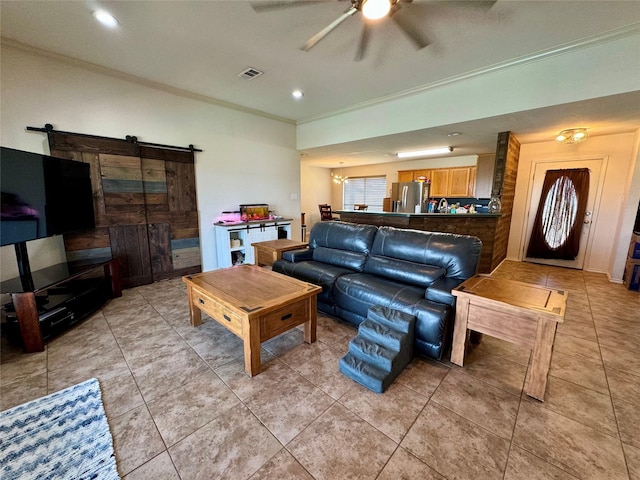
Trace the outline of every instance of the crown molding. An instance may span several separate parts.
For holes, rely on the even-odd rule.
[[[254,115],[294,125],[297,123],[294,120],[270,114],[265,112],[204,95],[199,94],[158,82],[153,81],[117,70],[102,66],[96,64],[28,45],[5,37],[0,37],[0,45],[17,49],[26,53],[55,60],[59,62],[85,69],[90,71],[133,83],[174,95]]]

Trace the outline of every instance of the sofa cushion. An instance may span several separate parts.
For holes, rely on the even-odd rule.
[[[337,278],[348,273],[353,273],[353,270],[333,265],[312,261],[304,261],[293,263],[283,260],[277,260],[272,267],[273,271],[287,275],[322,287],[322,291],[318,296],[318,302],[327,304],[331,306],[334,305],[333,286]]]
[[[309,246],[314,260],[323,263],[348,268],[354,271],[362,271],[378,227],[367,225],[360,225],[333,221],[331,222],[324,222],[314,225],[310,237]]]
[[[444,268],[432,265],[426,265],[414,262],[387,257],[371,255],[366,263],[365,272],[390,279],[425,288],[430,286],[433,282],[445,275],[446,271]]]
[[[469,278],[475,274],[479,260],[482,243],[477,237],[445,233],[398,229],[384,226],[379,228],[371,250],[371,258],[382,256],[431,266],[444,268],[446,277],[465,279]]]

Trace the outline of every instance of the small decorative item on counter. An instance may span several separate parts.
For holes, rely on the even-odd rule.
[[[437,202],[435,200],[431,200],[429,203],[428,208],[428,213],[434,213],[436,209]]]
[[[501,203],[500,199],[496,196],[492,196],[488,205],[488,209],[489,213],[500,213],[501,209]]]
[[[470,214],[474,214],[476,213],[475,206],[476,205],[472,204],[469,207],[469,212]]]

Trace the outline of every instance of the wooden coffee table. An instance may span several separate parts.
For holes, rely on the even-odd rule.
[[[251,244],[254,248],[255,256],[255,264],[262,266],[271,266],[277,260],[282,259],[282,252],[305,248],[309,244],[288,239],[278,239],[276,240],[272,240],[260,242],[256,242]]]
[[[317,302],[316,295],[322,291],[321,287],[300,281],[290,277],[251,265],[242,265],[183,277],[187,287],[191,324],[196,327],[202,323],[201,312],[203,311],[224,327],[243,339],[244,347],[245,372],[251,377],[260,373],[260,344],[265,341],[299,325],[304,324],[304,338],[307,343],[316,342]]]
[[[451,292],[457,299],[451,362],[463,367],[464,356],[469,337],[469,330],[486,334],[506,341],[533,349],[533,357],[525,383],[525,393],[543,402],[546,388],[557,324],[563,323],[568,293],[544,287],[485,275],[476,275],[463,283]]]

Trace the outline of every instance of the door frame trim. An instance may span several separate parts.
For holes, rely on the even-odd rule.
[[[541,164],[580,162],[595,160],[601,162],[600,175],[597,184],[589,236],[585,248],[585,255],[582,270],[588,270],[591,254],[594,235],[597,225],[605,178],[609,162],[609,155],[573,155],[571,156],[546,156],[536,160],[532,160],[528,174],[526,203],[522,226],[520,244],[518,252],[518,260],[523,262],[526,257],[525,253],[527,238],[527,232],[531,211],[534,176],[537,167]]]

